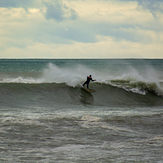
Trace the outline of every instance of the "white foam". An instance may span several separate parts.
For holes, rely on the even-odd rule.
[[[114,74],[107,79],[103,80],[101,80],[102,83],[111,85],[116,87],[121,88],[127,91],[144,95],[148,92],[146,91],[149,90],[153,91],[159,95],[163,95],[163,88],[161,85],[161,75],[160,73],[155,71],[152,67],[146,66],[141,72],[139,69],[139,71],[135,69],[132,67],[125,72],[122,71],[121,74],[114,76]]]
[[[41,83],[44,81],[41,79],[27,78],[26,78],[19,76],[20,77],[12,78],[5,78],[0,80],[0,83],[23,83],[28,84],[26,83],[33,84],[37,83]]]
[[[33,83],[37,84],[38,83],[64,83],[70,86],[72,86],[74,87],[78,85],[82,85],[86,78],[89,74],[95,74],[93,70],[88,68],[81,65],[73,66],[73,65],[70,67],[59,67],[51,63],[49,63],[46,68],[41,71],[42,75],[38,75],[40,76],[37,78],[35,76],[31,77],[24,77],[20,75],[21,76],[13,77],[9,76],[5,77],[2,79],[0,79],[0,83],[29,83],[29,84]]]

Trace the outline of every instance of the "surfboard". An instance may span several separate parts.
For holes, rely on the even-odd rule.
[[[90,93],[92,93],[97,92],[95,90],[91,89],[83,88],[84,90]]]

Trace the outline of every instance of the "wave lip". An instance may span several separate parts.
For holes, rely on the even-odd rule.
[[[145,95],[149,92],[153,92],[157,94],[158,95],[163,96],[163,90],[160,85],[160,83],[151,82],[141,81],[136,81],[129,79],[131,80],[121,80],[117,79],[119,80],[112,80],[108,82],[109,84],[110,85],[116,87],[121,88],[129,92],[137,93],[138,94]]]

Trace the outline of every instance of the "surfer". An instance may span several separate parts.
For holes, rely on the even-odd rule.
[[[88,77],[87,75],[87,79],[83,85],[83,87],[86,83],[87,85],[87,89],[89,89],[89,85],[90,81],[95,81],[97,80],[93,80],[90,74]]]

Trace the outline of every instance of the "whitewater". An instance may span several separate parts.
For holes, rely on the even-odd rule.
[[[162,154],[163,148],[163,60],[159,59],[0,59],[0,161],[3,162],[161,162],[163,158]],[[90,83],[90,88],[97,90],[93,94],[83,91],[82,86],[89,74],[97,81]]]

